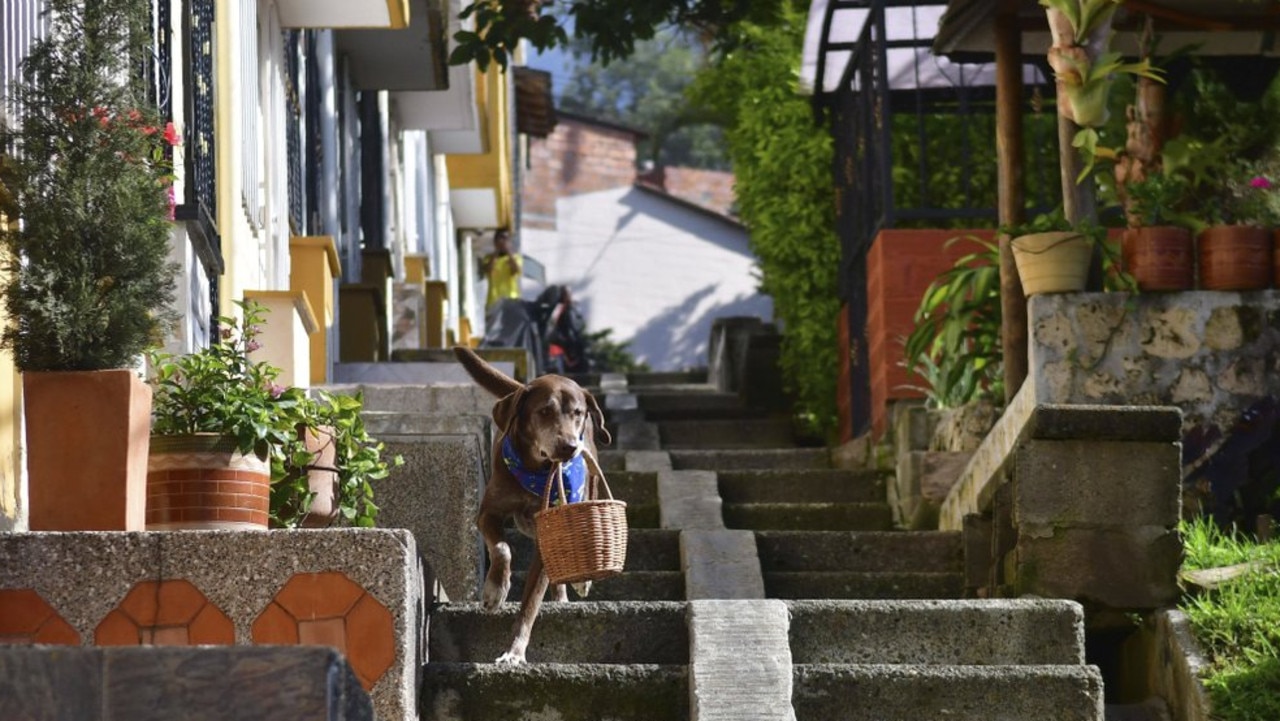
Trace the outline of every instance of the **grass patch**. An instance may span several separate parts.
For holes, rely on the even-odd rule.
[[[1212,590],[1186,596],[1181,604],[1208,656],[1208,665],[1201,678],[1210,695],[1215,717],[1224,721],[1275,721],[1280,718],[1280,542],[1258,544],[1241,535],[1219,531],[1210,519],[1198,519],[1181,527],[1186,551],[1184,570],[1194,570],[1254,562],[1259,568]]]

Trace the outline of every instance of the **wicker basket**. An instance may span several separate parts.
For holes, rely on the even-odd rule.
[[[558,584],[600,580],[621,573],[625,562],[628,534],[625,501],[614,500],[602,473],[592,457],[588,453],[587,458],[608,499],[600,499],[596,483],[591,483],[587,500],[549,507],[551,483],[549,478],[542,500],[542,510],[535,514],[539,550],[549,582]],[[557,470],[555,478],[560,498],[565,498],[562,472]]]

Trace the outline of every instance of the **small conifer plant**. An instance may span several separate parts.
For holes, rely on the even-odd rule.
[[[172,211],[172,176],[166,150],[180,141],[174,127],[161,124],[142,70],[153,62],[149,0],[47,0],[48,31],[23,61],[21,80],[10,87],[5,115],[11,122],[0,126],[0,210],[11,222],[0,224],[4,274],[0,295],[10,321],[0,337],[0,346],[12,350],[19,370],[96,370],[131,367],[143,350],[159,340],[173,299],[175,268],[168,259]]]

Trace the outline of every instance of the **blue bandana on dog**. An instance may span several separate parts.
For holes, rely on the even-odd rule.
[[[524,489],[541,498],[547,485],[551,481],[553,468],[541,471],[535,471],[525,468],[522,464],[509,436],[504,438],[502,445],[502,459],[508,469]],[[569,460],[561,464],[563,475],[564,490],[569,503],[577,503],[583,500],[586,478],[586,465],[581,453],[581,442],[578,452]],[[550,505],[557,505],[563,501],[559,497],[559,489],[553,484]]]

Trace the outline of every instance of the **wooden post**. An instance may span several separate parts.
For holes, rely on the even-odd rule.
[[[998,218],[1001,225],[1013,225],[1024,221],[1025,190],[1023,175],[1024,147],[1022,105],[1021,31],[1016,11],[1016,3],[1005,1],[996,17],[996,107],[998,182]],[[1009,237],[1002,234],[999,239],[1003,369],[1006,402],[1010,401],[1020,388],[1028,373],[1028,337],[1026,301],[1011,250]]]

